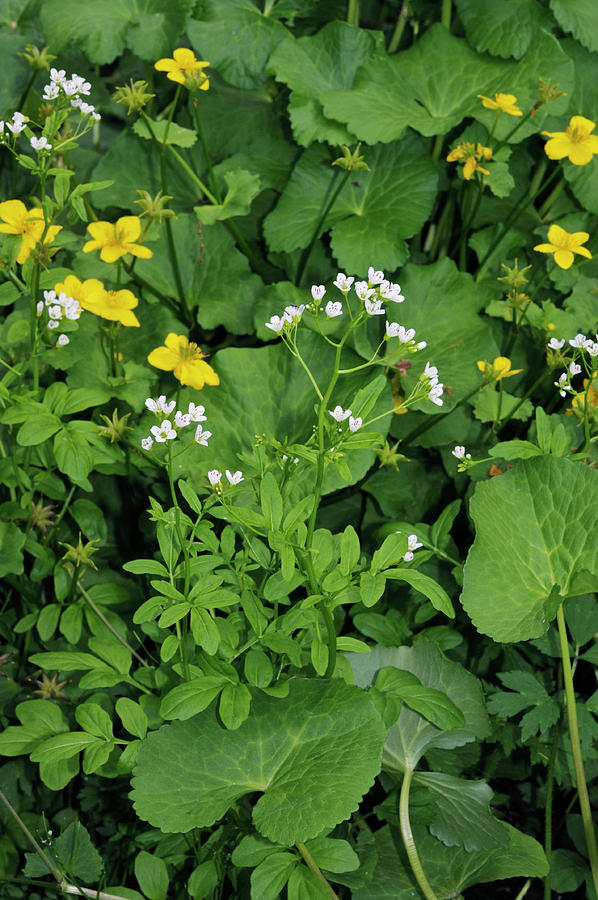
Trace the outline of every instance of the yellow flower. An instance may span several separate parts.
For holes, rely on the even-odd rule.
[[[82,283],[75,275],[68,275],[64,282],[56,284],[54,288],[57,294],[64,292],[68,296],[78,301],[82,308],[98,316],[111,321],[117,321],[126,326],[139,328],[140,324],[132,310],[138,305],[138,300],[128,289],[122,289],[117,291],[105,289],[103,283],[96,279],[88,279]]]
[[[484,146],[479,143],[476,144],[468,142],[460,144],[450,152],[446,158],[447,162],[460,161],[464,161],[463,176],[465,180],[471,180],[475,170],[487,175],[489,171],[478,164],[480,160],[488,160],[492,158],[492,149]]]
[[[148,361],[152,366],[167,371],[172,371],[181,384],[199,389],[203,388],[204,384],[219,385],[219,378],[210,365],[204,362],[205,355],[196,343],[188,341],[185,336],[169,333],[165,341],[165,345],[155,349],[148,355]]]
[[[523,371],[522,369],[514,370],[511,369],[511,359],[499,356],[494,359],[492,363],[485,361],[477,361],[478,368],[483,374],[485,380],[489,382],[494,381],[499,381],[504,378],[513,376]]]
[[[513,116],[523,116],[522,111],[516,106],[517,99],[514,95],[501,93],[496,93],[493,99],[480,95],[476,96],[482,100],[482,105],[486,108],[506,113]]]
[[[156,70],[166,72],[168,79],[183,85],[193,90],[209,90],[209,80],[202,70],[211,63],[197,60],[192,50],[185,48],[177,48],[173,54],[173,58],[163,58],[157,61],[154,66]]]
[[[114,262],[129,252],[137,257],[148,259],[154,255],[151,250],[139,244],[135,243],[141,234],[141,222],[139,216],[126,216],[118,219],[116,224],[102,221],[90,223],[87,228],[93,238],[84,245],[83,252],[90,252],[100,248],[100,256],[102,260],[109,263]]]
[[[538,252],[553,253],[555,262],[561,269],[569,269],[573,263],[575,253],[591,259],[592,255],[589,250],[581,245],[589,239],[589,234],[585,232],[569,233],[554,223],[548,230],[548,243],[538,244],[533,249]]]
[[[23,264],[28,258],[35,245],[41,240],[45,225],[43,212],[42,208],[32,208],[28,213],[24,204],[19,200],[11,200],[0,203],[0,219],[7,224],[0,225],[0,233],[22,235],[21,243],[17,259],[18,264]],[[47,244],[52,243],[62,226],[53,225],[47,228],[43,243]]]
[[[588,389],[589,379],[583,379],[583,390],[572,398],[572,411],[580,414],[582,418],[585,410],[586,390],[588,395],[588,404],[591,411],[592,411],[598,407],[598,385],[598,381],[593,382]],[[594,387],[594,382],[597,386],[597,388]]]
[[[67,296],[77,300],[82,308],[86,310],[90,310],[94,303],[98,302],[106,292],[103,283],[96,279],[88,279],[82,282],[75,275],[68,275],[63,282],[55,284],[54,289],[57,294],[64,292]]]
[[[582,116],[572,116],[565,132],[549,132],[543,131],[542,134],[550,138],[544,148],[548,158],[556,160],[567,157],[573,165],[585,165],[592,161],[593,155],[598,153],[598,136],[590,134],[596,126],[594,122]]]

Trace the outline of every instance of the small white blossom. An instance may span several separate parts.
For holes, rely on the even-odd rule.
[[[582,334],[578,333],[574,339],[570,339],[569,342],[570,346],[583,349],[585,346],[588,339]]]
[[[402,326],[399,325],[398,334],[399,341],[402,343],[407,343],[414,339],[415,333],[415,329],[406,329]]]
[[[51,305],[57,301],[57,296],[55,290],[44,290],[44,297],[46,305],[47,306]]]
[[[80,94],[89,95],[91,88],[91,84],[85,81],[83,77],[72,73],[70,80],[64,80],[61,85],[64,91],[67,96],[72,96]]]
[[[61,320],[62,316],[62,309],[60,305],[53,305],[48,308],[48,312],[51,319]]]
[[[336,279],[333,283],[340,291],[344,293],[348,293],[354,281],[354,276],[347,277],[344,273],[339,272]]]
[[[30,143],[33,149],[37,151],[42,150],[52,150],[52,145],[48,143],[47,138],[44,136],[38,137],[40,138],[32,137],[31,136]]]
[[[559,377],[558,381],[555,381],[554,384],[559,389],[560,397],[566,397],[567,393],[566,389],[570,389],[569,377],[567,372],[563,372]]]
[[[205,407],[201,405],[196,406],[194,403],[190,402],[188,408],[188,414],[191,421],[197,423],[201,422],[206,421],[205,411]]]
[[[365,299],[365,309],[368,315],[372,316],[375,315],[385,315],[385,311],[382,305],[382,301],[378,299],[374,300]]]
[[[343,410],[341,406],[337,405],[334,410],[330,411],[329,409],[329,414],[339,423],[352,415],[351,409]]]
[[[144,450],[149,451],[153,445],[153,440],[151,436],[146,437],[141,440],[141,445]]]
[[[403,558],[404,561],[409,562],[413,560],[414,556],[414,551],[422,547],[424,545],[418,541],[417,536],[418,535],[412,534],[408,536],[408,549]]]
[[[397,303],[402,303],[405,299],[401,292],[400,285],[384,280],[379,287],[379,291],[380,295],[383,299]]]
[[[53,329],[59,327],[60,323],[58,320],[52,319],[48,322],[48,328]]]
[[[349,428],[351,432],[356,432],[362,426],[363,422],[362,418],[358,417],[354,418],[353,416],[349,416]]]
[[[80,317],[83,311],[83,310],[78,301],[72,298],[67,297],[63,302],[64,316],[71,321],[77,321]]]
[[[427,346],[427,342],[425,341],[420,341],[415,345],[414,350],[414,351],[418,351],[426,348]]]
[[[177,428],[182,428],[187,426],[191,423],[191,418],[189,414],[185,414],[178,410],[175,415],[174,423]]]
[[[52,67],[50,70],[50,77],[51,81],[56,83],[61,84],[66,80],[66,70],[58,70]]]
[[[284,326],[289,320],[285,314],[281,317],[274,315],[270,318],[270,322],[266,322],[265,326],[275,332],[281,332]]]
[[[214,486],[220,483],[222,477],[222,473],[215,469],[209,471],[207,476],[209,481],[212,486]]]
[[[326,290],[324,285],[312,285],[311,289],[311,293],[312,297],[315,301],[319,301],[325,296]]]
[[[237,470],[236,472],[232,473],[227,469],[225,471],[227,479],[231,485],[236,485],[243,481],[244,479],[241,471]]]
[[[157,410],[169,415],[176,406],[176,401],[174,400],[166,403],[166,396],[161,394],[157,401]]]
[[[160,443],[169,440],[176,439],[177,433],[172,427],[170,420],[163,420],[160,426],[156,425],[151,427],[150,431],[154,436],[155,440]]]
[[[432,384],[438,384],[438,370],[436,366],[432,366],[429,361],[426,364],[424,371],[424,375],[431,380]]]
[[[25,121],[25,116],[19,112],[15,112],[12,118],[12,122],[6,122],[7,126],[13,134],[17,135],[24,130],[26,126]]]
[[[578,374],[582,371],[580,365],[572,361],[569,367],[569,372],[571,376],[574,376]]]
[[[588,341],[585,348],[588,353],[592,358],[598,356],[598,342]]]
[[[37,314],[39,317],[42,313],[44,308],[44,304],[43,301],[38,301],[36,305]]]
[[[293,304],[285,307],[284,313],[287,318],[289,322],[297,322],[300,320],[303,313],[306,308],[304,304],[297,306]]]
[[[67,335],[66,334],[62,334],[58,336],[57,342],[57,346],[64,346],[68,345],[70,341]]]
[[[428,397],[433,403],[439,406],[443,406],[443,401],[441,398],[443,391],[443,383],[437,383],[432,385],[429,392]]]
[[[384,280],[384,273],[380,270],[376,270],[372,267],[368,267],[368,279],[371,285],[376,285],[381,284]]]
[[[52,83],[45,85],[43,93],[43,99],[48,101],[55,100],[59,95],[60,91],[59,84],[54,82],[50,82]]]
[[[208,441],[212,434],[211,432],[207,431],[204,432],[200,423],[197,427],[194,437],[195,442],[199,444],[208,447]]]
[[[331,318],[336,317],[342,315],[342,302],[337,302],[329,301],[326,305],[325,310],[327,317]]]
[[[565,343],[565,339],[559,340],[553,337],[548,343],[548,348],[555,350],[561,349]]]
[[[360,300],[365,301],[370,297],[376,293],[375,289],[369,287],[368,282],[364,281],[360,281],[355,283],[354,289],[356,294]]]
[[[153,399],[148,397],[145,401],[145,405],[150,411],[155,412],[160,411],[157,402]]]
[[[471,459],[471,454],[465,452],[465,447],[457,445],[452,451],[452,455],[459,459]]]

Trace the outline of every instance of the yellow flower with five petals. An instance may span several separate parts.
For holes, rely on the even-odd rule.
[[[104,262],[112,263],[129,253],[144,260],[150,258],[154,255],[150,249],[136,242],[141,234],[141,221],[139,216],[126,216],[118,219],[115,224],[102,221],[92,222],[86,227],[93,239],[85,243],[82,251],[86,253],[100,249],[100,257]]]
[[[537,244],[533,249],[539,252],[554,254],[554,261],[561,269],[568,269],[573,264],[575,252],[591,260],[592,256],[588,249],[582,246],[589,238],[589,234],[584,232],[569,233],[554,223],[548,230],[548,243]]]
[[[219,377],[209,364],[204,361],[205,355],[196,343],[189,341],[185,336],[169,333],[166,338],[165,345],[157,348],[149,354],[148,361],[152,366],[167,371],[171,371],[180,383],[197,389],[203,388],[204,384],[213,385],[219,385]]]
[[[209,78],[204,74],[203,69],[211,64],[209,62],[197,60],[193,51],[187,48],[179,48],[173,51],[173,58],[162,58],[156,62],[154,68],[158,71],[166,72],[169,80],[183,85],[192,90],[209,90]]]
[[[477,367],[483,373],[485,381],[490,382],[499,381],[504,378],[513,376],[523,371],[522,369],[515,370],[511,369],[511,360],[506,357],[499,356],[494,359],[492,363],[485,361],[477,361]]]
[[[595,127],[594,122],[582,116],[577,115],[572,117],[565,132],[540,132],[550,138],[545,145],[545,153],[550,159],[557,160],[567,157],[572,164],[580,166],[588,164],[598,152],[598,136],[591,134]]]
[[[8,200],[0,204],[0,219],[6,224],[0,225],[0,233],[18,235],[22,235],[20,248],[17,257],[17,262],[22,265],[28,258],[35,246],[41,241],[45,226],[43,210],[39,208],[33,208],[28,212],[24,203],[19,200]],[[51,244],[63,226],[51,225],[47,229],[43,240],[44,244]]]
[[[65,278],[64,282],[56,284],[54,288],[57,294],[64,292],[68,296],[78,301],[82,308],[102,318],[112,321],[116,321],[128,327],[139,327],[140,323],[132,310],[138,306],[138,300],[128,289],[114,290],[106,290],[102,282],[97,279],[88,279],[82,282],[75,275],[70,275]]]
[[[489,98],[482,95],[477,95],[478,98],[482,100],[482,104],[485,108],[499,111],[514,116],[520,116],[524,115],[517,105],[517,99],[514,95],[501,93],[496,93],[493,98]]]
[[[446,157],[447,162],[460,161],[464,161],[463,172],[463,176],[465,180],[470,180],[476,170],[485,175],[490,174],[488,170],[479,165],[479,161],[484,160],[491,160],[493,153],[492,149],[484,146],[479,143],[475,144],[471,142],[459,143]]]

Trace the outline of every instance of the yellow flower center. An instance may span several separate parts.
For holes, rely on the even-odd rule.
[[[569,125],[566,131],[567,136],[572,143],[577,144],[582,143],[588,136],[587,129],[577,126],[573,126]]]
[[[195,342],[185,342],[181,341],[179,344],[179,349],[178,351],[181,361],[191,361],[204,359],[205,355]]]

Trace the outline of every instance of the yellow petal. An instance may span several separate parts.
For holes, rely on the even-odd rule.
[[[114,225],[108,222],[99,221],[90,223],[87,228],[95,241],[99,242],[98,246],[102,246],[113,241],[115,237],[115,230]]]
[[[92,240],[85,243],[82,249],[83,252],[86,253],[92,252],[93,250],[100,249],[102,245],[99,240]]]
[[[116,240],[120,243],[127,243],[134,242],[138,239],[141,232],[141,224],[139,216],[126,216],[118,219],[115,228],[115,234]]]
[[[568,233],[563,228],[556,224],[552,224],[549,228],[547,237],[549,242],[558,247],[561,247],[567,244]]]
[[[589,135],[595,127],[595,122],[579,115],[571,117],[568,127],[578,132],[584,133]]]
[[[19,200],[9,200],[0,203],[0,218],[15,230],[11,231],[7,231],[7,226],[2,226],[0,230],[3,233],[20,233],[24,231],[25,225],[28,215],[25,205]]]
[[[173,353],[180,357],[182,351],[187,348],[189,343],[187,338],[185,336],[176,334],[171,332],[167,336],[165,340],[165,346]]]
[[[565,269],[569,269],[574,261],[574,257],[573,253],[569,250],[557,249],[554,254],[554,259],[556,263],[560,268]]]
[[[173,54],[175,61],[181,66],[189,70],[197,66],[197,60],[193,51],[187,48],[177,48]]]
[[[555,133],[555,136],[546,143],[544,149],[546,154],[550,159],[557,160],[568,156],[571,145],[571,142],[567,136],[563,133]]]
[[[572,142],[568,155],[570,161],[573,165],[580,166],[587,165],[592,161],[594,153],[598,151],[592,150],[585,139],[582,143],[576,144]]]
[[[164,346],[154,349],[148,356],[148,362],[155,367],[166,371],[173,370],[179,362],[179,356],[166,347]]]
[[[158,71],[163,71],[168,72],[177,67],[177,65],[172,58],[163,58],[154,63],[154,68]]]
[[[574,252],[579,254],[589,259],[592,259],[592,255],[588,249],[584,247],[580,246],[576,248],[575,247]]]
[[[135,256],[140,258],[147,259],[151,258],[153,255],[153,251],[146,247],[142,245],[138,244],[126,244],[126,252],[130,253]]]
[[[102,246],[100,257],[104,262],[111,263],[121,258],[127,251],[120,245],[116,243]]]
[[[536,251],[546,253],[553,253],[556,248],[552,244],[546,243],[542,243],[544,244],[539,244],[533,247],[533,250]]]

